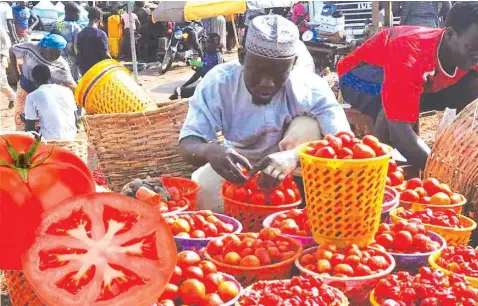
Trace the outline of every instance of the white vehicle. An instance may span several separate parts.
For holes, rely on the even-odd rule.
[[[309,1],[309,8],[310,22],[318,23],[321,19],[321,15],[324,4],[334,4],[340,12],[341,11],[345,18],[345,30],[349,36],[353,37],[356,39],[363,36],[367,21],[372,19],[372,1],[361,2],[351,1]],[[400,22],[400,17],[394,17],[394,25],[398,25]]]

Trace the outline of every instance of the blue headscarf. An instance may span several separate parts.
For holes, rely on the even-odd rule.
[[[61,35],[53,34],[48,34],[40,41],[39,46],[44,47],[56,49],[63,49],[67,46],[67,42]]]

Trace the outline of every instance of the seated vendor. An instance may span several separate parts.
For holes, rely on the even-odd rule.
[[[45,65],[36,65],[31,72],[37,89],[27,96],[25,104],[25,131],[34,131],[36,123],[39,122],[39,133],[47,140],[54,140],[71,141],[75,140],[77,132],[77,108],[73,93],[69,88],[61,85],[53,84],[50,69]]]
[[[170,96],[170,100],[174,100],[180,97],[184,98],[188,98],[193,95],[195,90],[195,86],[187,88],[188,86],[194,83],[205,76],[211,69],[220,64],[224,63],[224,60],[222,50],[222,45],[219,34],[215,33],[211,33],[207,38],[205,51],[203,57],[202,61],[203,65],[201,67],[193,66],[193,70],[195,71],[194,75],[180,87],[176,87],[174,95]]]
[[[246,36],[245,49],[239,52],[239,61],[233,61],[217,66],[208,73],[197,87],[194,95],[191,99],[188,114],[180,135],[180,145],[183,158],[190,164],[202,167],[193,174],[192,179],[201,183],[201,189],[198,195],[198,208],[222,212],[223,208],[220,192],[221,186],[224,179],[237,184],[244,183],[247,179],[241,169],[251,170],[249,176],[262,169],[258,183],[261,188],[270,189],[276,186],[299,165],[294,149],[298,144],[319,138],[324,135],[350,129],[345,114],[325,80],[308,70],[298,67],[293,69],[297,56],[295,47],[300,37],[296,26],[285,18],[275,15],[267,15],[254,18]],[[217,142],[217,132],[222,132],[226,140],[224,144]]]
[[[340,77],[340,87],[344,100],[354,108],[372,117],[375,122],[373,133],[382,141],[398,149],[407,158],[408,163],[420,169],[424,168],[430,150],[413,129],[419,117],[422,93],[438,93],[446,88],[465,80],[470,71],[477,71],[478,57],[478,2],[457,2],[448,15],[446,28],[438,28],[407,26],[394,27],[384,30],[368,40],[359,48],[355,50],[338,63],[337,70]],[[446,107],[461,109],[472,100],[466,90],[462,90],[452,100],[437,102],[437,109]],[[470,88],[478,86],[478,79],[474,82],[468,82]]]

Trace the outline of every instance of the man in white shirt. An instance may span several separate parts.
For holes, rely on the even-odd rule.
[[[124,30],[123,32],[124,34],[123,39],[122,48],[121,52],[123,53],[122,56],[126,59],[131,59],[131,51],[130,30],[130,25],[129,14],[125,13],[121,15],[121,22],[123,26]],[[137,29],[139,29],[141,25],[139,20],[136,14],[132,12],[133,24],[133,29],[135,37],[136,38]]]
[[[241,170],[252,170],[250,174],[262,170],[258,184],[263,189],[269,190],[276,186],[298,166],[298,158],[294,149],[298,144],[312,140],[320,139],[321,135],[334,134],[339,131],[350,130],[344,111],[337,101],[327,82],[311,71],[301,67],[294,67],[298,54],[297,45],[299,34],[297,27],[290,21],[278,15],[267,15],[254,18],[251,22],[244,43],[245,48],[240,50],[239,60],[218,65],[208,72],[196,88],[194,95],[190,100],[188,113],[180,134],[180,151],[186,162],[201,168],[193,173],[192,180],[202,183],[197,203],[200,209],[210,209],[221,214],[223,210],[220,189],[224,179],[237,184],[244,184],[248,178]],[[217,132],[222,132],[226,141],[223,145],[217,142]]]
[[[77,123],[77,108],[73,94],[70,88],[55,84],[52,84],[50,69],[44,65],[37,65],[32,72],[32,76],[37,87],[38,88],[27,96],[25,106],[25,131],[31,131],[35,130],[36,121],[39,121],[40,134],[47,140],[56,140],[71,141],[76,138],[77,130],[76,121]]]
[[[13,20],[13,16],[12,9],[9,3],[3,1],[1,2],[0,3],[0,28],[2,28],[9,33],[11,39],[13,44],[15,44],[19,42],[18,38]]]

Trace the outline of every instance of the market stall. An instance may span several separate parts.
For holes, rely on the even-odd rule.
[[[39,159],[45,151],[70,160],[69,171],[76,187],[76,197],[63,201],[64,193],[43,198],[44,216],[36,220],[30,203],[30,219],[19,222],[21,211],[5,210],[0,217],[14,221],[0,226],[19,227],[25,232],[40,223],[32,245],[20,263],[17,250],[10,244],[8,256],[2,253],[2,269],[6,269],[7,285],[14,305],[30,304],[65,305],[66,300],[85,305],[97,305],[85,293],[89,290],[98,294],[95,298],[113,305],[170,305],[210,303],[218,305],[275,305],[279,300],[295,303],[314,302],[320,305],[387,305],[386,300],[408,300],[404,292],[423,285],[423,279],[436,279],[433,289],[447,292],[447,297],[461,305],[474,305],[477,301],[476,263],[478,250],[466,246],[477,223],[463,213],[469,194],[434,178],[403,180],[403,172],[390,157],[391,149],[370,136],[359,139],[349,132],[326,136],[325,140],[306,143],[296,148],[301,160],[305,191],[305,199],[289,176],[278,187],[266,192],[257,187],[258,173],[245,185],[223,184],[222,193],[225,203],[225,215],[195,209],[195,198],[201,185],[177,176],[188,172],[166,156],[172,154],[178,126],[184,120],[179,111],[184,102],[147,113],[131,113],[123,119],[119,114],[107,114],[86,118],[91,144],[99,150],[99,164],[103,171],[95,171],[92,176],[78,157],[57,147],[41,144],[33,150],[34,167],[16,161],[14,152],[28,151],[35,142],[26,135],[8,136],[0,145],[8,147],[15,168],[0,168],[8,176],[21,178],[14,169],[27,169],[29,180],[36,182],[39,171],[53,171]],[[121,195],[109,192],[80,195],[94,187],[94,182],[121,191]],[[95,252],[107,244],[111,252],[127,252],[116,261],[107,253]],[[412,299],[418,302],[437,298],[418,291]],[[474,118],[474,103],[461,118]],[[97,292],[97,278],[110,284]],[[170,152],[159,153],[151,150],[158,147],[171,148]],[[108,267],[93,268],[93,262],[108,262]],[[465,253],[470,255],[458,263],[453,257]],[[162,257],[162,266],[155,265],[151,259]],[[148,165],[148,156],[157,156],[155,163]],[[91,251],[94,258],[86,256],[83,249]],[[43,190],[58,188],[47,183]],[[330,155],[334,150],[341,153],[332,159]],[[66,251],[61,245],[76,246]],[[150,130],[149,135],[138,133],[142,130]],[[163,130],[151,129],[157,123]],[[62,205],[54,205],[53,200],[62,201]],[[402,290],[394,294],[394,285]],[[80,275],[81,282],[75,281],[75,275]],[[73,183],[65,179],[63,186]],[[305,201],[306,208],[297,209]],[[115,140],[107,134],[120,136]],[[0,244],[10,243],[2,238]],[[2,196],[10,191],[2,189]],[[145,121],[150,127],[143,129]],[[122,142],[128,146],[117,147]]]

